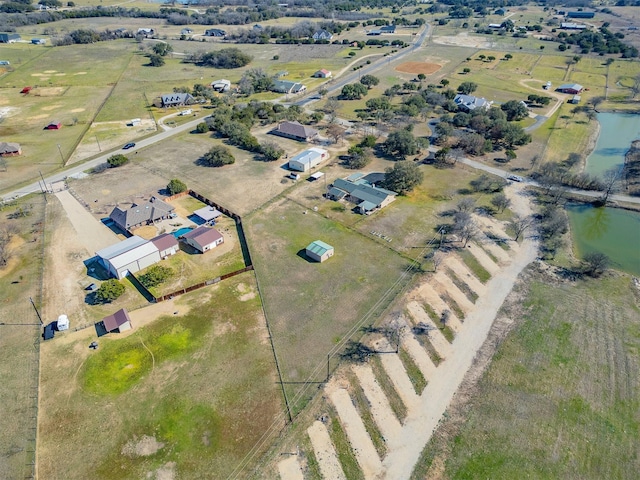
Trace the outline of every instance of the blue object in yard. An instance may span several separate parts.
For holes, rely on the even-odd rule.
[[[173,235],[177,238],[181,237],[183,235],[193,230],[193,227],[183,227],[173,232]]]
[[[44,340],[48,340],[54,338],[55,332],[53,323],[50,323],[44,327],[43,338]]]

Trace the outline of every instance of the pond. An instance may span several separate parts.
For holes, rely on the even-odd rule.
[[[611,259],[612,267],[635,275],[640,276],[640,213],[616,208],[603,207],[597,208],[590,205],[571,205],[566,207],[570,222],[573,240],[577,255],[581,257],[588,252],[597,251],[605,254]]]
[[[610,169],[617,167],[621,167],[624,163],[624,155],[628,150],[633,140],[640,138],[640,115],[633,114],[613,113],[599,113],[596,118],[600,125],[600,133],[594,150],[587,159],[585,167],[585,172],[591,175],[598,176]]]

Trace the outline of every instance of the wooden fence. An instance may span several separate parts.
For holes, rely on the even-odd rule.
[[[155,302],[158,303],[195,290],[202,288],[206,286],[214,284],[226,279],[248,271],[253,270],[253,266],[247,266],[247,267],[215,278],[210,280],[181,289],[175,291],[169,294],[164,295],[160,297],[155,297]]]

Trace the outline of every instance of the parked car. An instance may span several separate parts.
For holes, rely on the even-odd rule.
[[[518,182],[522,182],[524,181],[523,177],[511,174],[509,174],[508,176],[507,174],[507,179]]]
[[[122,148],[124,149],[122,150],[127,150],[131,148],[135,147],[136,144],[132,142],[125,144]]]

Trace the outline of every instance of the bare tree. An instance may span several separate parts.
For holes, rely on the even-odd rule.
[[[584,265],[584,272],[590,276],[597,277],[604,273],[610,264],[610,260],[608,256],[603,253],[599,252],[590,252],[585,255],[583,259]]]
[[[461,199],[456,205],[456,208],[458,212],[470,212],[474,210],[476,203],[475,199],[468,197]]]
[[[491,204],[497,208],[499,212],[502,212],[511,205],[511,200],[507,198],[507,196],[501,192],[494,195],[491,199]]]
[[[17,228],[13,225],[8,225],[0,229],[0,267],[6,266],[12,255],[12,250],[9,246],[11,240],[17,231]]]
[[[436,250],[432,255],[431,259],[433,264],[434,271],[435,273],[442,262],[443,262],[445,258],[445,253],[440,250]]]
[[[463,243],[463,248],[467,246],[468,242],[478,234],[478,227],[476,223],[468,212],[456,212],[454,219],[453,232],[457,234],[460,239]]]
[[[4,172],[8,171],[7,170],[7,163],[6,159],[2,156],[0,156],[0,169]]]
[[[451,314],[450,310],[446,309],[441,313],[440,320],[441,324],[442,323],[445,328],[450,318]]]
[[[327,135],[332,139],[335,144],[344,137],[346,130],[341,126],[337,124],[333,123],[327,127]]]
[[[632,96],[633,100],[640,92],[640,74],[635,77],[633,86],[631,88]]]
[[[600,104],[605,101],[605,97],[603,96],[596,96],[592,98],[589,103],[592,105],[593,109],[593,111],[598,112],[598,110],[597,109]]]
[[[529,216],[525,217],[522,217],[517,214],[515,214],[510,223],[511,226],[514,230],[514,241],[518,241],[525,232],[531,226],[533,222],[533,218]]]
[[[602,176],[601,179],[603,186],[603,194],[600,200],[605,205],[610,195],[615,192],[620,182],[622,174],[622,168],[615,168],[606,171]]]

